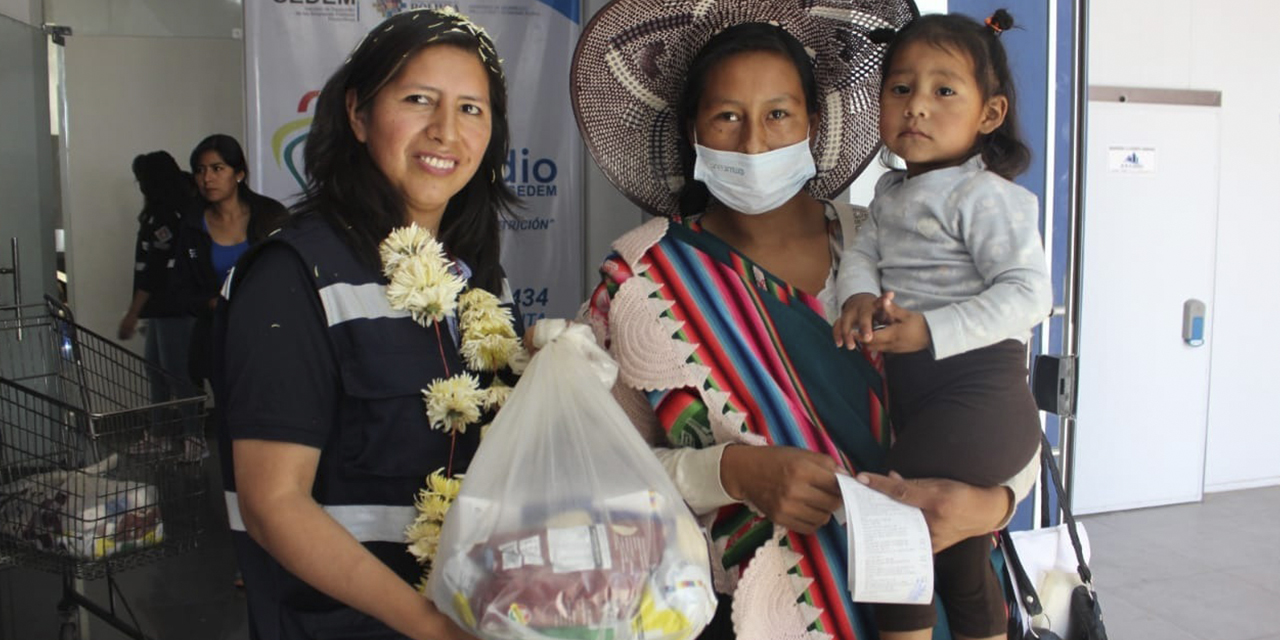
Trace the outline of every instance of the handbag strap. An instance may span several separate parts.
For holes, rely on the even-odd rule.
[[[1017,590],[1020,596],[1022,606],[1028,615],[1033,617],[1039,615],[1043,612],[1043,608],[1034,585],[1027,574],[1012,540],[1009,529],[1005,527],[998,532],[1000,540],[1005,552],[1005,556],[1010,572],[1016,583]]]
[[[1078,573],[1085,586],[1092,592],[1092,575],[1084,556],[1077,528],[1077,524],[1070,508],[1067,496],[1056,461],[1052,453],[1052,445],[1042,431],[1041,436],[1041,456],[1042,464],[1050,478],[1055,490],[1058,500],[1058,507],[1062,514],[1078,563]]]
[[[1049,477],[1058,499],[1058,507],[1062,514],[1078,563],[1077,571],[1083,583],[1092,595],[1092,576],[1084,557],[1075,519],[1070,509],[1056,460],[1052,454],[1052,445],[1042,431],[1041,436],[1041,459],[1043,470]],[[1029,616],[1041,615],[1043,608],[1039,596],[1022,563],[1012,539],[1009,528],[1005,527],[998,532],[1011,573],[1021,597],[1021,604]]]

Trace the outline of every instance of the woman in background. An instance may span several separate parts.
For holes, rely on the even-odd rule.
[[[210,376],[213,313],[222,284],[240,256],[249,248],[280,227],[288,217],[288,211],[280,202],[252,191],[247,183],[249,171],[242,148],[234,138],[223,133],[205,137],[191,152],[190,163],[202,204],[193,214],[184,217],[176,254],[175,276],[177,289],[185,311],[195,318],[189,345],[189,374],[199,386]],[[203,442],[198,433],[187,433],[187,455],[204,455]]]
[[[193,320],[174,290],[171,275],[178,237],[184,215],[191,216],[198,203],[191,175],[181,170],[174,158],[166,151],[154,151],[134,157],[132,170],[145,202],[137,219],[139,225],[135,248],[135,267],[131,302],[118,327],[117,338],[127,341],[136,335],[139,319],[146,319],[144,357],[155,367],[148,369],[151,403],[159,403],[174,399],[183,390],[173,388],[164,372],[181,380],[189,380],[188,358]],[[152,451],[166,448],[149,430],[134,451]]]

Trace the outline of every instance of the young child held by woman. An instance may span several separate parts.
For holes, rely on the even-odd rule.
[[[878,182],[867,223],[842,257],[837,282],[843,312],[834,329],[836,344],[852,348],[856,345],[884,353],[895,440],[889,455],[889,468],[906,477],[944,477],[982,486],[1022,486],[1013,480],[1036,470],[1040,423],[1027,383],[1026,343],[1032,328],[1050,314],[1052,297],[1038,225],[1037,197],[1010,181],[1028,166],[1030,152],[1017,133],[1014,88],[1000,34],[1014,25],[1011,15],[1001,9],[983,24],[959,15],[925,15],[889,36],[882,83],[880,130],[886,148],[904,161],[907,169],[889,172]],[[954,634],[963,638],[1004,638],[1007,630],[1004,597],[989,561],[992,539],[984,534],[935,552],[935,586]],[[877,625],[885,639],[928,638],[937,620],[933,605],[878,605]]]

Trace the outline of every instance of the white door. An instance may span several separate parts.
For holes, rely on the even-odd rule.
[[[1092,513],[1200,500],[1203,489],[1212,329],[1217,217],[1219,114],[1216,93],[1125,90],[1091,87],[1088,116],[1086,189],[1084,218],[1077,412],[1074,460],[1073,503],[1077,513]],[[1184,340],[1184,306],[1190,299],[1204,303],[1203,343],[1195,347]]]

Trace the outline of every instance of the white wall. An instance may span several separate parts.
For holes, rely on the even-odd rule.
[[[1274,248],[1280,236],[1280,202],[1273,193],[1280,174],[1280,91],[1275,63],[1280,57],[1280,41],[1275,30],[1280,21],[1280,3],[1251,0],[1128,0],[1124,2],[1090,2],[1089,84],[1213,90],[1222,91],[1220,196],[1214,322],[1205,490],[1212,491],[1280,483],[1280,417],[1272,406],[1280,376],[1275,363],[1280,362],[1280,343],[1274,326],[1280,315],[1280,255]],[[1151,438],[1161,437],[1159,425],[1151,425]],[[1158,242],[1159,229],[1152,229],[1152,242]]]
[[[95,331],[112,337],[130,298],[136,218],[142,202],[130,168],[134,155],[154,150],[167,150],[186,168],[190,150],[209,133],[226,133],[244,142],[242,42],[229,39],[104,37],[71,36],[65,49],[67,100],[68,191],[64,195],[71,302],[80,322]],[[135,338],[129,346],[140,350],[141,339]]]
[[[42,21],[42,5],[40,0],[0,0],[0,16],[5,16],[29,25],[40,25]]]
[[[71,26],[75,34],[81,36],[124,36],[238,38],[242,23],[242,0],[43,0],[46,19],[52,23]],[[22,2],[27,0],[0,0],[0,2]]]

